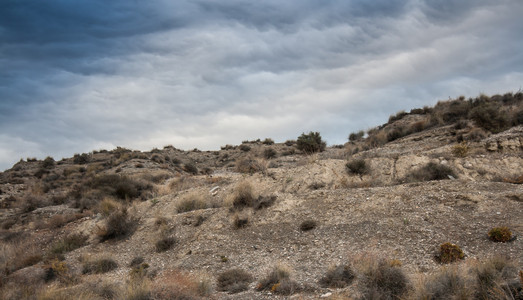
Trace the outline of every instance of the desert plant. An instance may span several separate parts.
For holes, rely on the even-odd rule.
[[[509,125],[509,121],[504,113],[502,113],[497,105],[493,104],[483,104],[473,108],[470,112],[469,117],[479,126],[485,129],[494,133],[500,132],[506,129]]]
[[[277,153],[274,149],[270,148],[268,148],[264,150],[263,155],[266,159],[270,159],[276,157]]]
[[[496,228],[492,228],[488,233],[488,236],[492,241],[497,242],[506,242],[511,241],[512,237],[512,233],[508,227],[494,227]]]
[[[291,295],[300,290],[300,286],[294,281],[290,277],[290,272],[287,267],[281,266],[276,266],[270,271],[268,275],[259,281],[256,287],[257,291],[269,290],[276,294]]]
[[[260,195],[256,198],[255,198],[252,204],[252,207],[256,210],[258,210],[272,206],[275,202],[277,198],[278,197],[274,195],[266,196]]]
[[[513,264],[506,258],[501,256],[494,256],[483,262],[476,264],[471,271],[476,284],[475,289],[475,299],[517,299],[517,289],[511,288],[507,281],[513,278],[513,274],[515,274],[517,270]]]
[[[195,193],[190,193],[181,198],[178,202],[176,206],[177,208],[177,212],[180,213],[196,210],[208,208],[210,207],[210,204],[204,199],[202,195]]]
[[[468,143],[464,142],[460,142],[462,143],[457,144],[452,147],[452,154],[457,157],[464,158],[462,157],[466,157],[469,152],[469,147]]]
[[[265,138],[262,143],[266,145],[272,145],[274,144],[274,140],[273,140],[270,138]]]
[[[80,234],[72,234],[68,236],[67,236],[60,240],[54,243],[49,250],[49,253],[53,255],[57,255],[72,251],[85,245],[86,242],[88,238],[87,236]]]
[[[155,248],[156,252],[161,253],[159,252],[164,252],[168,250],[173,247],[176,242],[176,239],[172,237],[165,237],[163,238],[162,238],[155,243]]]
[[[74,154],[73,161],[76,164],[85,164],[89,162],[91,158],[91,156],[90,155],[86,153],[81,153],[83,154]]]
[[[364,159],[355,159],[346,163],[346,169],[349,174],[357,174],[361,176],[366,174],[369,172],[369,168]]]
[[[352,142],[358,141],[362,139],[365,133],[363,132],[365,131],[357,131],[359,132],[354,132],[349,135],[348,139]]]
[[[262,172],[263,174],[266,170],[266,166],[259,160],[252,157],[243,157],[245,158],[238,159],[236,162],[236,171],[240,173],[245,173],[252,174],[258,172]]]
[[[315,220],[309,219],[304,221],[300,224],[300,230],[303,231],[309,231],[317,227],[317,222]]]
[[[441,263],[445,264],[454,262],[459,260],[464,259],[465,256],[463,252],[459,246],[448,242],[447,242],[440,245],[439,253],[436,255],[436,259]]]
[[[358,288],[364,299],[399,299],[407,292],[410,284],[408,278],[395,261],[391,261],[384,259],[380,259],[376,261],[368,261],[362,268]]]
[[[252,282],[253,278],[249,273],[241,269],[231,269],[224,272],[219,275],[217,279],[217,283],[219,291],[226,291],[230,293],[236,293],[247,290],[250,282]]]
[[[82,267],[82,274],[97,274],[106,273],[115,269],[118,268],[118,265],[114,259],[108,257],[104,257],[104,258],[93,259],[89,259],[83,262]]]
[[[55,165],[55,161],[52,157],[48,156],[42,162],[41,167],[45,169],[50,169],[54,167]]]
[[[135,219],[130,216],[125,208],[122,208],[110,214],[105,220],[105,224],[101,227],[99,227],[96,233],[101,240],[101,241],[105,241],[111,239],[123,237],[127,236],[133,232],[137,223]]]
[[[406,181],[411,182],[425,181],[438,180],[450,179],[449,175],[453,178],[457,178],[457,176],[453,170],[450,167],[432,162],[431,162],[418,169],[413,171],[406,176]]]
[[[300,150],[306,153],[311,153],[320,152],[324,151],[326,147],[326,143],[323,141],[319,132],[312,132],[312,131],[307,134],[303,133],[298,137],[296,147]]]
[[[483,129],[479,128],[474,128],[465,136],[465,140],[473,142],[478,142],[486,138],[487,136],[487,134]]]
[[[252,185],[245,181],[243,182],[242,182],[236,186],[232,201],[232,204],[235,209],[242,209],[245,207],[250,207],[253,205],[255,198],[253,191]]]
[[[470,289],[470,285],[466,277],[460,273],[456,265],[453,266],[441,268],[437,273],[433,274],[418,284],[409,299],[425,299],[429,300],[446,299],[471,299],[473,294]]]
[[[352,283],[352,282],[355,277],[354,271],[352,269],[349,265],[337,265],[329,268],[325,275],[320,279],[319,284],[324,287],[338,288],[342,288]]]
[[[125,176],[121,176],[116,174],[108,174],[106,175],[97,176],[90,180],[91,181],[87,184],[93,189],[99,190],[102,194],[110,195],[122,200],[133,199],[142,196],[144,192],[152,189],[152,185],[143,181],[135,180],[131,178]]]
[[[251,149],[251,147],[247,145],[243,144],[239,146],[239,149],[244,152],[249,152]]]
[[[190,163],[186,163],[183,168],[183,170],[191,174],[196,175],[198,174],[198,169],[194,164]]]

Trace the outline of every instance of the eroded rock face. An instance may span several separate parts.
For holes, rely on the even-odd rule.
[[[518,126],[499,134],[493,136],[489,138],[485,141],[485,147],[488,151],[495,152],[493,151],[508,152],[512,152],[519,151],[523,150],[523,126]]]

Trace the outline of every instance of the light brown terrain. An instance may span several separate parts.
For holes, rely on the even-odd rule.
[[[448,242],[459,245],[466,257],[454,265],[469,265],[497,256],[508,257],[516,270],[523,270],[523,130],[521,125],[462,144],[466,153],[457,155],[457,136],[466,136],[477,127],[470,120],[461,128],[445,124],[410,134],[373,148],[353,150],[359,142],[352,142],[342,147],[328,147],[323,152],[307,154],[297,150],[295,143],[245,142],[240,146],[228,146],[219,151],[182,151],[169,146],[149,153],[122,149],[87,154],[85,163],[75,158],[64,159],[45,169],[40,161],[22,161],[0,175],[0,214],[1,232],[2,294],[5,299],[44,297],[45,291],[100,290],[104,284],[118,291],[131,284],[132,259],[140,256],[147,265],[139,280],[153,286],[171,274],[173,284],[191,290],[190,282],[185,287],[183,276],[206,284],[202,297],[214,299],[271,299],[276,298],[313,299],[317,298],[348,299],[361,297],[358,272],[353,283],[343,288],[322,287],[318,282],[332,265],[349,264],[358,270],[358,261],[383,259],[399,261],[413,288],[420,279],[444,268],[435,258],[442,243]],[[113,173],[149,185],[139,196],[122,200],[109,193],[99,195],[88,188],[74,194],[91,179]],[[135,227],[134,231],[122,237],[103,240],[100,233],[106,226],[107,215],[116,208],[102,209],[99,202],[109,200],[126,208]],[[300,289],[292,295],[280,295],[269,290],[256,291],[257,283],[277,265],[285,266]],[[220,274],[234,268],[244,269],[254,277],[246,290],[235,294],[220,290],[216,280]],[[233,209],[234,196],[240,186],[252,186],[254,198],[275,196],[275,202],[267,207]],[[456,174],[443,180],[411,181],[407,176],[430,162],[450,167]],[[74,233],[88,237],[83,246],[63,254],[62,261],[51,256],[49,250],[59,240]],[[88,257],[108,256],[118,264],[114,270],[100,274],[82,274],[83,265]],[[514,237],[510,242],[494,243],[487,234],[491,228],[507,226]],[[346,162],[362,158],[370,171],[362,175],[347,172]],[[178,213],[180,203],[187,199],[198,199],[204,208]],[[46,281],[42,279],[53,262],[65,265],[67,270]],[[155,243],[165,237],[174,238],[174,245],[165,251],[157,253]],[[410,115],[386,126],[400,126],[402,122],[413,123],[423,118],[417,115]],[[247,164],[257,166],[252,172],[240,172],[239,166],[244,158],[250,158]],[[307,220],[316,221],[316,228],[301,231],[300,225]],[[38,257],[33,262],[14,267],[29,253]],[[268,148],[276,151],[275,158],[264,157]],[[238,219],[246,221],[246,226],[236,227]],[[94,291],[89,298],[104,299]],[[513,272],[512,279],[517,280],[519,273]],[[22,296],[24,291],[32,296]]]

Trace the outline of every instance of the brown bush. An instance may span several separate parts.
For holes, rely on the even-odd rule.
[[[361,262],[361,275],[358,285],[358,289],[363,296],[363,299],[400,299],[408,290],[410,283],[407,276],[396,262],[384,259]]]
[[[491,229],[488,233],[489,239],[495,242],[507,242],[511,241],[512,237],[512,233],[508,227],[496,227]]]
[[[220,291],[226,291],[230,293],[236,293],[247,290],[249,285],[253,280],[252,275],[245,271],[241,269],[230,269],[220,274],[217,279],[217,286]]]
[[[176,239],[172,237],[166,237],[159,240],[155,243],[155,248],[156,252],[161,253],[159,252],[164,252],[168,250],[173,247],[176,242]]]
[[[102,242],[111,239],[125,237],[134,232],[136,226],[137,220],[128,215],[128,211],[124,208],[116,211],[112,213],[105,219],[105,223],[103,227],[99,228],[96,233]]]
[[[437,180],[441,180],[450,179],[449,176],[452,176],[453,178],[457,178],[457,176],[453,170],[450,167],[432,162],[431,162],[418,169],[411,172],[405,179],[405,181],[410,182],[415,182]]]
[[[236,161],[236,171],[240,173],[245,173],[252,174],[258,172],[260,172],[265,173],[267,168],[265,164],[259,160],[252,157],[246,157],[240,159]]]
[[[273,293],[277,294],[286,295],[291,295],[301,290],[301,287],[294,281],[290,277],[290,271],[286,267],[280,266],[276,266],[270,271],[268,275],[258,282],[256,288],[258,291],[269,290]]]
[[[352,283],[355,277],[355,273],[349,265],[340,265],[329,268],[329,269],[324,276],[320,279],[319,284],[324,287],[338,288],[342,288]]]
[[[82,274],[97,274],[106,273],[115,269],[119,267],[115,260],[109,257],[103,257],[105,258],[89,259],[83,262],[82,267]]]
[[[439,252],[436,256],[436,259],[441,263],[451,263],[459,260],[464,259],[465,256],[463,252],[460,247],[454,244],[447,242],[448,243],[441,244],[440,247]]]

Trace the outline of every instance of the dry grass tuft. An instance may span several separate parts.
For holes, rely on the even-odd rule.
[[[249,283],[253,281],[253,277],[247,272],[243,270],[239,269],[230,269],[220,274],[217,279],[217,286],[220,291],[226,291],[230,293],[236,293],[244,291],[248,289]]]
[[[319,284],[324,287],[338,288],[342,288],[352,283],[355,277],[355,274],[350,265],[339,265],[329,268],[329,269],[324,276],[320,279]]]

